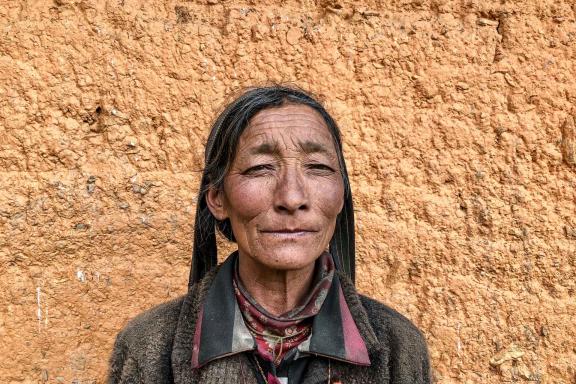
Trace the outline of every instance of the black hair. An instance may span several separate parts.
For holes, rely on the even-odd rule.
[[[190,274],[189,287],[200,280],[217,262],[216,228],[228,239],[235,242],[229,220],[219,221],[211,213],[206,202],[206,194],[210,188],[222,188],[224,179],[234,159],[239,139],[252,117],[260,111],[289,104],[305,105],[313,109],[321,115],[333,139],[335,145],[344,186],[344,207],[338,216],[335,231],[330,243],[330,251],[337,267],[354,280],[355,262],[354,218],[350,185],[343,155],[340,131],[335,121],[321,104],[308,92],[296,87],[283,85],[274,85],[270,86],[249,88],[230,102],[219,115],[212,126],[205,150],[205,164],[198,196],[194,232],[194,243],[192,265]]]

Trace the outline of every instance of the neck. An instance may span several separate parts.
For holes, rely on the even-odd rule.
[[[315,262],[301,269],[295,270],[282,270],[272,269],[256,262],[249,257],[239,257],[239,276],[243,286],[250,294],[266,311],[275,316],[279,316],[293,309],[301,303],[311,287],[314,272]]]

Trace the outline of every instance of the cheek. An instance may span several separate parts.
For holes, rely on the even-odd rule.
[[[268,207],[270,184],[269,182],[254,180],[247,180],[241,181],[233,179],[225,183],[226,199],[225,204],[228,215],[231,219],[233,226],[235,221],[242,223],[246,223],[260,214],[266,211]]]
[[[313,193],[317,202],[317,205],[327,218],[334,219],[340,212],[344,203],[344,188],[342,180],[332,180],[329,182],[316,184],[316,187]]]

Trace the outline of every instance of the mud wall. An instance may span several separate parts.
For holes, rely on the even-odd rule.
[[[294,82],[319,94],[342,126],[357,211],[359,290],[386,302],[411,318],[428,338],[437,383],[496,383],[507,382],[576,383],[576,278],[576,7],[572,1],[405,0],[384,2],[288,1],[281,7],[272,2],[87,0],[2,1],[0,13],[0,381],[7,383],[103,383],[114,336],[127,320],[147,308],[185,293],[191,248],[192,229],[203,149],[210,122],[228,93],[244,86],[270,81]]]

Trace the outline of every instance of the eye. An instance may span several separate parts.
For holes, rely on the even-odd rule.
[[[271,164],[260,164],[248,168],[244,171],[241,173],[244,175],[255,175],[264,174],[274,170],[274,166]]]
[[[335,172],[335,169],[328,165],[321,163],[309,163],[311,164],[307,164],[307,168],[314,171],[326,173],[331,173]]]

